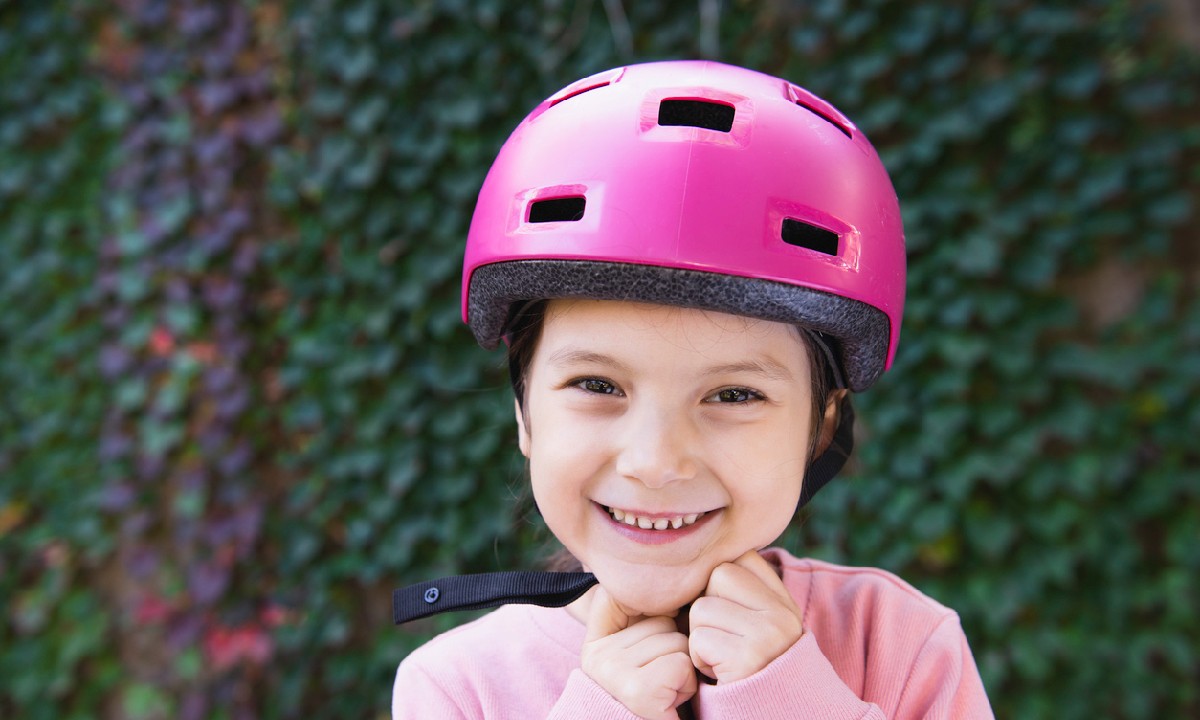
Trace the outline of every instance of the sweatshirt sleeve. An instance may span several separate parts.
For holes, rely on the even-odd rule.
[[[960,718],[984,720],[994,718],[982,681],[957,615],[950,612],[935,628],[919,652],[900,691],[896,719],[919,718]]]
[[[453,692],[442,686],[437,679],[410,662],[402,662],[398,669],[393,688],[391,708],[393,720],[417,720],[423,718],[439,718],[439,720],[463,720],[482,717],[480,712],[472,713],[457,702]]]
[[[567,684],[546,720],[638,720],[638,716],[633,713],[580,670],[574,669],[568,679]]]
[[[865,702],[843,683],[832,666],[822,653],[811,633],[805,633],[795,645],[756,674],[731,683],[714,685],[701,685],[693,701],[697,716],[709,720],[741,720],[783,718],[807,718],[827,720],[885,720],[885,715],[875,706]]]
[[[698,716],[710,720],[727,720],[785,718],[807,718],[829,720],[929,720],[949,719],[984,720],[994,718],[982,683],[956,615],[948,614],[932,631],[914,659],[896,668],[894,679],[874,679],[873,685],[879,690],[880,702],[886,702],[886,698],[899,698],[886,708],[864,700],[843,682],[810,633],[806,633],[793,647],[755,675],[724,685],[702,685],[695,700]]]
[[[482,706],[476,691],[466,684],[459,684],[450,676],[434,676],[416,663],[401,663],[394,683],[392,699],[392,720],[481,720],[495,716],[495,708],[490,712]],[[552,707],[546,720],[639,720],[637,716],[578,669],[571,672],[564,688]],[[494,704],[512,708],[519,700],[514,698],[507,702],[500,698],[491,698]],[[506,690],[518,694],[529,690],[516,687]]]

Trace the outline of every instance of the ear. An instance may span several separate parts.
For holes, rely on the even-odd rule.
[[[518,426],[518,444],[521,452],[527,459],[530,454],[530,436],[527,428],[523,411],[520,402],[514,399],[514,405],[516,421]]]
[[[815,443],[812,458],[819,457],[830,445],[838,426],[840,418],[840,406],[848,391],[844,389],[838,389],[830,392],[826,403],[820,436]]]

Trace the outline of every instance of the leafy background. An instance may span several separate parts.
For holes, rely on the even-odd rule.
[[[1200,20],[1191,4],[1085,0],[724,2],[716,0],[336,1],[5,0],[0,6],[0,718],[384,718],[396,662],[455,617],[395,630],[388,620],[391,587],[443,574],[529,566],[548,549],[523,487],[500,358],[475,348],[457,319],[459,261],[475,192],[505,135],[537,101],[575,78],[632,60],[708,56],[786,76],[835,102],[869,134],[890,168],[904,207],[910,257],[908,311],[895,370],[860,400],[860,454],[851,474],[824,491],[784,540],[793,550],[841,562],[885,566],[960,611],[998,715],[1028,718],[1200,716],[1200,482],[1200,260],[1196,230],[1200,159]]]

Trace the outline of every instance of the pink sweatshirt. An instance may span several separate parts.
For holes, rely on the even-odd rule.
[[[805,633],[795,645],[755,675],[724,685],[701,684],[691,703],[697,719],[804,718],[822,719],[993,718],[992,712],[957,615],[891,574],[879,569],[842,567],[810,559],[799,559],[775,548],[763,555],[781,566],[783,580],[802,611]],[[471,718],[558,719],[576,718],[632,720],[637,717],[580,671],[580,652],[586,628],[565,610],[509,605],[437,637],[415,651],[400,664],[394,686],[392,710],[394,720]]]

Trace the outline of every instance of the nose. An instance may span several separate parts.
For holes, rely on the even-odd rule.
[[[648,487],[660,488],[674,482],[696,477],[697,463],[695,456],[695,432],[690,421],[662,407],[647,403],[642,407],[630,410],[622,433],[616,463],[616,470],[621,476],[636,480]]]

